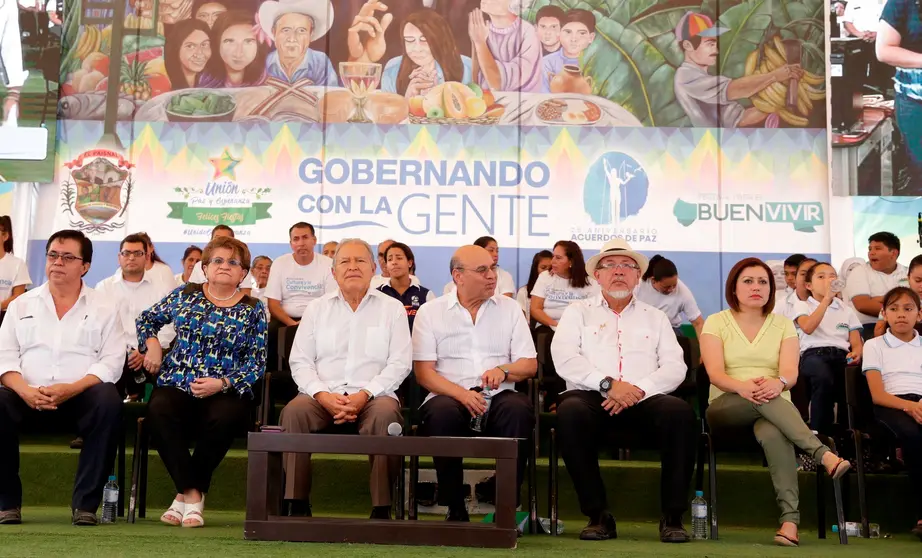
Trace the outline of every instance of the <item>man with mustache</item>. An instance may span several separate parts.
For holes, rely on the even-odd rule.
[[[694,466],[697,425],[695,413],[685,400],[669,395],[684,381],[687,369],[681,349],[667,316],[660,310],[636,299],[633,291],[649,264],[646,256],[634,251],[623,239],[614,239],[605,244],[600,253],[589,259],[585,268],[598,282],[602,292],[591,298],[571,304],[560,319],[550,348],[558,375],[567,382],[558,407],[558,439],[561,445],[561,453],[578,495],[581,511],[589,517],[589,523],[579,535],[582,540],[603,540],[617,538],[616,521],[610,510],[598,462],[599,447],[606,442],[606,432],[634,431],[647,440],[656,441],[661,454],[661,501],[662,517],[659,528],[661,542],[686,543],[691,539],[681,522],[688,505],[688,491]]]
[[[288,83],[294,83],[307,79],[314,85],[323,85],[334,86],[338,85],[337,76],[328,56],[324,53],[309,48],[311,43],[328,33],[334,18],[334,14],[331,2],[318,2],[311,0],[268,0],[261,5],[259,11],[259,23],[263,30],[276,42],[276,50],[270,54],[267,60],[267,72],[269,76]]]
[[[708,74],[708,69],[718,63],[718,36],[730,30],[716,25],[707,15],[688,11],[680,20],[675,31],[677,41],[685,56],[685,61],[676,71],[674,79],[675,97],[695,127],[732,128],[755,125],[764,121],[768,115],[755,108],[745,108],[736,101],[745,98],[749,98],[775,83],[781,83],[803,76],[803,69],[798,65],[784,65],[769,73],[731,79],[725,76]]]

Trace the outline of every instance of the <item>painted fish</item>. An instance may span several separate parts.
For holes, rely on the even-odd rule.
[[[106,92],[93,92],[91,93],[78,93],[60,98],[58,106],[58,115],[60,119],[87,120],[104,120],[106,113]],[[130,120],[138,109],[140,104],[135,101],[133,97],[123,95],[118,98],[117,120]]]

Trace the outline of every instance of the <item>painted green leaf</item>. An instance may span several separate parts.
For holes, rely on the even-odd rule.
[[[730,30],[719,37],[719,48],[718,73],[731,78],[737,78],[744,75],[746,56],[761,44],[766,30],[772,23],[772,2],[768,0],[748,0],[722,12],[719,18],[719,25]]]

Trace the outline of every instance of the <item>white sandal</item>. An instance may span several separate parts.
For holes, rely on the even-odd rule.
[[[204,506],[204,494],[201,501],[193,504],[187,503],[185,505],[185,511],[183,515],[181,524],[183,528],[199,528],[204,526],[205,522],[202,514]],[[187,521],[191,521],[193,523],[187,523]]]
[[[185,510],[185,503],[174,499],[168,510],[163,513],[160,519],[161,522],[171,526],[180,526],[182,523]]]

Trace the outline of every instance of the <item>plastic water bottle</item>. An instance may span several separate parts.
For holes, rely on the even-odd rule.
[[[846,522],[846,533],[848,537],[863,538],[861,531],[861,524],[857,522]],[[869,525],[869,538],[880,538],[880,528],[879,524],[871,523]],[[833,525],[832,528],[833,533],[838,534],[839,530],[838,525]]]
[[[119,497],[119,489],[115,475],[110,475],[108,481],[104,487],[103,502],[103,510],[101,519],[101,523],[115,523],[117,518],[117,505]]]
[[[704,497],[703,491],[696,491],[695,496],[691,504],[693,528],[693,538],[697,540],[703,540],[707,538],[707,503]]]
[[[551,520],[548,518],[540,518],[539,516],[538,521],[541,531],[546,534],[551,534]],[[557,525],[557,535],[562,535],[564,532],[564,522],[558,518]]]
[[[470,425],[471,430],[481,433],[486,419],[487,414],[489,411],[493,394],[492,390],[486,389],[480,390],[480,388],[475,388],[474,391],[479,391],[483,395],[485,403],[485,410],[482,414],[472,418]]]

